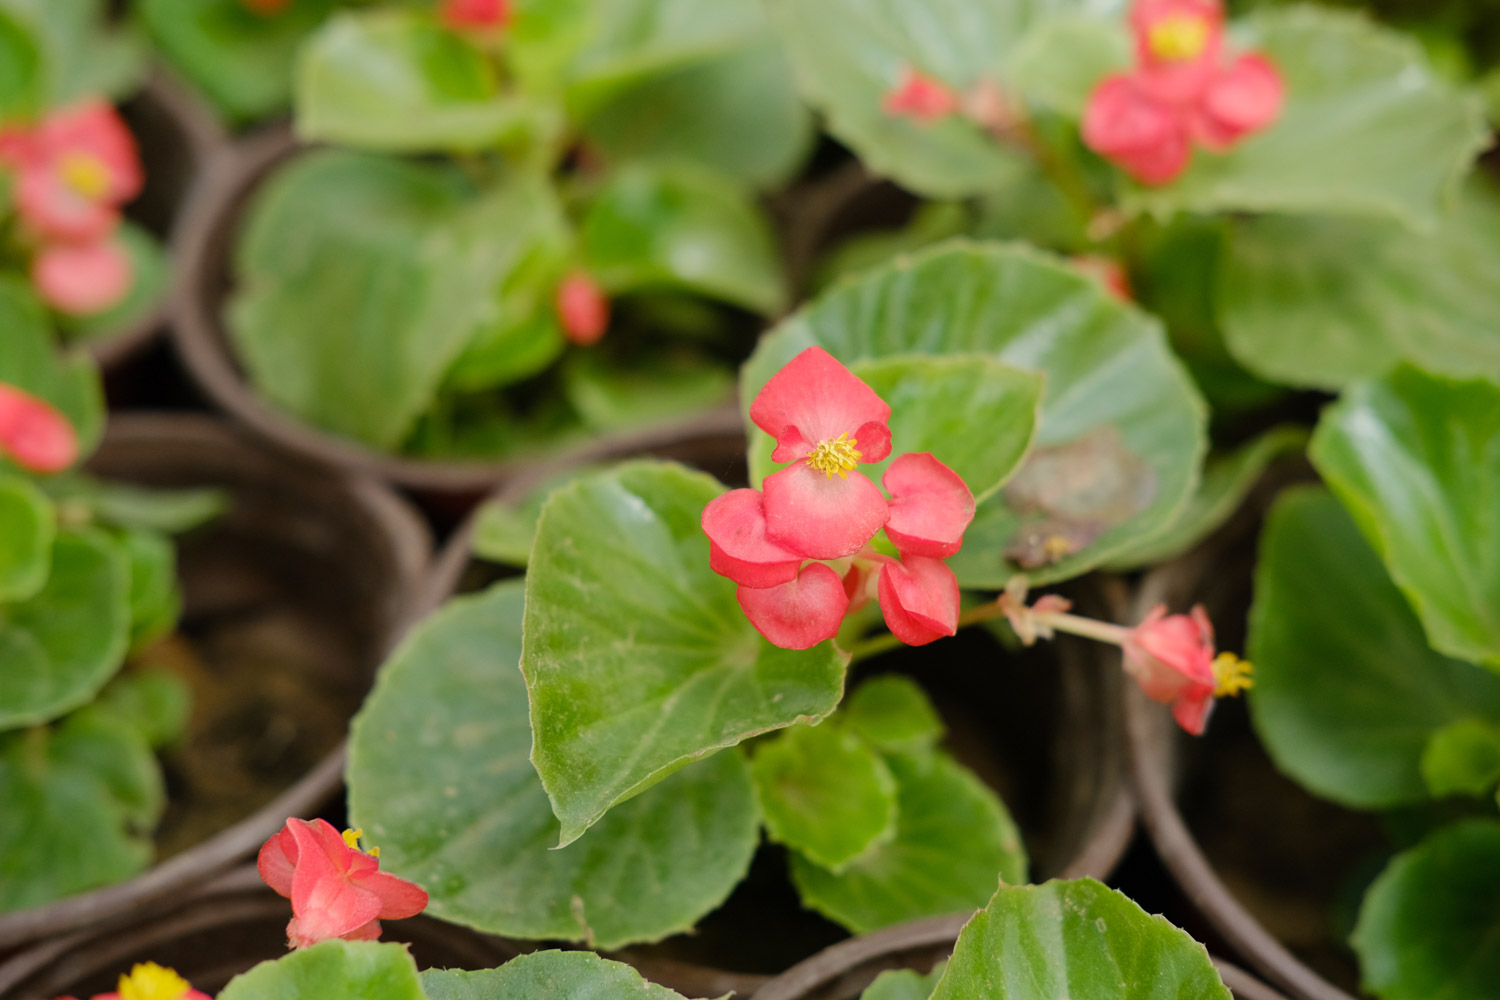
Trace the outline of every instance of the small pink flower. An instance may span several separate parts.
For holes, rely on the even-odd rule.
[[[1218,0],[1140,0],[1131,11],[1130,22],[1135,34],[1138,65],[1145,71],[1157,96],[1167,101],[1190,101],[1200,91],[1214,71],[1222,51],[1224,12]]]
[[[909,66],[904,68],[900,82],[886,95],[882,104],[883,111],[889,116],[909,118],[928,125],[958,112],[962,102],[959,95],[944,83]]]
[[[56,113],[28,132],[10,135],[0,147],[0,159],[16,171],[15,194],[18,213],[28,230],[48,241],[93,242],[107,235],[119,221],[119,207],[139,193],[143,179],[134,139],[113,108],[100,100],[90,100]]]
[[[75,463],[79,452],[78,438],[71,423],[50,403],[11,385],[0,383],[0,450],[23,468],[45,474],[63,471]]]
[[[63,243],[44,246],[33,260],[31,274],[33,283],[46,303],[59,311],[70,315],[85,316],[101,312],[121,302],[129,292],[133,276],[132,262],[121,246],[107,239],[92,243],[78,244]]]
[[[134,964],[129,974],[122,974],[119,978],[116,992],[97,994],[91,1000],[212,1000],[207,995],[195,989],[173,969],[151,962]],[[58,1000],[72,1000],[72,998],[58,998]]]
[[[415,884],[379,871],[378,850],[367,854],[356,846],[361,831],[347,831],[342,835],[327,821],[289,818],[284,828],[273,835],[260,850],[256,864],[262,878],[276,892],[292,900],[293,917],[287,928],[289,947],[302,948],[327,939],[374,940],[380,936],[379,919],[404,919],[420,913],[427,906],[428,894]]]
[[[1079,255],[1070,258],[1069,262],[1075,270],[1095,280],[1120,301],[1131,303],[1134,299],[1128,275],[1120,261],[1116,258],[1097,255]]]
[[[509,24],[512,14],[510,0],[443,0],[440,15],[444,23],[453,30],[463,32],[491,32],[501,30]]]
[[[1137,180],[1149,186],[1169,183],[1185,170],[1192,156],[1189,133],[1179,115],[1169,106],[1155,99],[1147,90],[1138,76],[1122,74],[1106,78],[1094,91],[1085,110],[1082,126],[1083,139],[1087,146],[1118,165]]]
[[[1125,667],[1150,699],[1171,705],[1173,715],[1183,730],[1201,736],[1213,705],[1216,688],[1214,634],[1212,625],[1202,606],[1195,606],[1189,615],[1167,615],[1165,605],[1157,605],[1136,628],[1129,631],[1123,642]]]
[[[608,328],[610,316],[609,300],[598,284],[588,275],[582,272],[574,272],[566,277],[559,285],[556,293],[555,308],[564,334],[572,343],[584,346],[592,345],[600,340]]]
[[[1212,151],[1226,151],[1243,138],[1269,126],[1278,115],[1284,99],[1284,84],[1275,67],[1261,55],[1245,54],[1218,72],[1208,85],[1195,111],[1193,135],[1199,144]]]

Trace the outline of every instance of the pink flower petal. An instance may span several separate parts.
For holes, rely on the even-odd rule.
[[[803,557],[767,539],[763,494],[753,489],[738,489],[717,497],[704,508],[701,521],[702,527],[710,542],[710,567],[715,572],[745,586],[757,588],[772,587],[795,580]]]
[[[576,272],[567,276],[559,285],[556,294],[555,307],[563,333],[571,343],[586,347],[599,341],[608,329],[610,315],[610,302],[602,289],[588,274]]]
[[[1208,149],[1220,152],[1227,150],[1240,140],[1271,125],[1279,115],[1284,99],[1284,86],[1280,73],[1270,61],[1260,55],[1250,54],[1241,56],[1217,74],[1207,86],[1193,121],[1194,137]]]
[[[886,498],[875,484],[859,472],[850,472],[847,477],[827,476],[801,461],[766,478],[764,485],[764,508],[768,541],[811,559],[835,559],[852,555],[864,547],[886,522],[890,512]]]
[[[510,0],[443,0],[440,12],[442,21],[455,31],[491,31],[501,29],[508,25],[512,15]]]
[[[1181,114],[1148,93],[1136,76],[1116,75],[1105,79],[1092,93],[1083,119],[1082,134],[1087,146],[1124,169],[1142,183],[1154,185],[1164,184],[1176,178],[1187,166],[1191,156],[1187,127]]]
[[[1215,653],[1212,625],[1202,607],[1195,607],[1190,615],[1167,615],[1165,606],[1157,605],[1123,640],[1124,667],[1151,700],[1173,704],[1174,715],[1187,731],[1199,733],[1214,695],[1216,683],[1212,665]]]
[[[114,204],[121,204],[133,198],[140,192],[144,179],[135,140],[123,120],[112,106],[102,100],[89,99],[57,112],[44,120],[36,131],[36,140],[45,158],[55,162],[71,154],[86,156],[98,162],[104,170],[105,189],[101,198]]]
[[[959,475],[929,453],[907,453],[894,460],[884,474],[883,483],[890,496],[890,516],[884,527],[888,537],[904,556],[913,555],[942,559],[956,554],[962,547],[963,533],[975,516],[975,503],[972,493]]]
[[[904,68],[900,82],[883,98],[882,109],[889,116],[910,118],[925,124],[932,123],[954,114],[959,109],[960,99],[954,90],[935,78],[922,73],[909,66]]]
[[[114,204],[106,200],[87,198],[72,190],[52,167],[46,164],[23,169],[16,183],[15,193],[17,210],[28,231],[45,240],[76,242],[90,242],[102,240],[110,234],[119,223],[120,213]]]
[[[1193,692],[1172,702],[1171,713],[1182,729],[1192,735],[1202,736],[1215,703],[1213,690]]]
[[[860,463],[874,463],[882,461],[891,453],[891,435],[888,425],[881,421],[869,421],[859,427],[853,436],[861,453]]]
[[[378,940],[382,932],[382,928],[379,920],[373,920],[343,935],[341,940],[356,941],[363,941]]]
[[[102,241],[83,245],[60,244],[44,248],[32,262],[32,279],[41,297],[55,309],[73,315],[88,315],[98,313],[119,303],[129,292],[133,276],[132,262],[123,249],[114,242]]]
[[[337,831],[324,821],[289,820],[288,826],[297,842],[298,854],[294,872],[291,897],[297,928],[296,939],[309,943],[339,937],[379,916],[383,904],[378,894],[353,884],[348,873],[350,854],[365,855],[346,846]]]
[[[836,636],[849,602],[842,580],[831,568],[821,563],[813,563],[805,567],[794,581],[770,588],[758,589],[741,586],[736,593],[740,606],[753,626],[772,644],[788,649],[806,649]]]
[[[956,633],[960,601],[959,588],[954,574],[942,560],[912,556],[884,566],[881,571],[878,590],[882,613],[888,628],[899,640],[908,645],[919,646]]]
[[[296,841],[289,827],[292,820],[288,819],[288,825],[272,835],[263,845],[257,857],[257,867],[260,875],[269,887],[282,896],[291,898],[294,871],[298,851]]]
[[[1159,82],[1167,83],[1183,94],[1195,93],[1204,77],[1217,62],[1222,49],[1224,12],[1218,0],[1140,0],[1131,11],[1130,18],[1135,37],[1138,63],[1157,75]]]
[[[809,451],[819,443],[846,435],[857,438],[859,430],[869,423],[888,424],[891,409],[875,392],[829,354],[819,347],[810,347],[796,356],[771,378],[757,395],[750,408],[751,420],[780,443],[793,430]],[[777,461],[803,457],[807,452],[802,452]]]
[[[78,459],[79,447],[74,428],[65,416],[47,401],[9,385],[0,382],[0,451],[28,470],[45,474],[59,472],[71,466]]]
[[[379,919],[403,919],[415,916],[425,909],[429,901],[429,894],[416,884],[391,874],[376,871],[369,874],[353,876],[355,886],[373,893],[380,901]]]

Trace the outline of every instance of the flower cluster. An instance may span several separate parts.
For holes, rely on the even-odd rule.
[[[763,490],[738,489],[718,497],[703,510],[702,526],[710,541],[710,566],[738,584],[738,601],[751,622],[769,641],[784,648],[805,649],[834,636],[848,613],[875,597],[894,636],[909,645],[920,645],[956,632],[960,595],[955,576],[943,560],[959,552],[964,532],[974,516],[974,498],[962,478],[929,453],[907,453],[892,461],[881,478],[888,496],[857,468],[890,456],[889,407],[873,390],[821,348],[804,350],[767,382],[750,407],[751,421],[777,441],[773,460],[792,463],[764,480]],[[885,554],[870,546],[882,528],[900,557]]]
[[[77,436],[70,422],[48,402],[6,383],[0,383],[0,457],[5,457],[29,471],[47,474],[59,472],[69,467],[77,460],[79,449]]]
[[[31,265],[31,278],[44,300],[58,310],[77,315],[97,313],[118,303],[128,293],[133,279],[131,260],[114,236],[120,221],[120,207],[138,194],[144,181],[133,137],[112,107],[102,101],[89,100],[55,113],[32,127],[0,129],[0,166],[14,173],[14,196],[23,238],[35,247]]]
[[[378,850],[362,851],[357,844],[362,830],[339,832],[322,818],[308,821],[289,817],[284,828],[269,838],[260,851],[256,862],[261,877],[273,890],[292,901],[293,916],[287,927],[288,945],[293,948],[306,947],[327,939],[372,940],[380,937],[380,919],[404,919],[420,913],[427,905],[428,893],[413,883],[379,871]]]
[[[207,995],[191,987],[188,981],[171,968],[161,966],[153,962],[135,964],[129,974],[122,974],[118,980],[116,991],[94,995],[93,1000],[211,1000]],[[56,1000],[76,1000],[72,997],[60,997]]]
[[[1227,151],[1244,138],[1271,125],[1279,114],[1285,90],[1279,72],[1265,56],[1253,52],[1225,57],[1223,10],[1218,0],[1139,0],[1130,16],[1136,40],[1137,66],[1130,72],[1110,75],[1095,88],[1087,104],[1082,127],[1084,143],[1143,183],[1154,186],[1171,182],[1187,168],[1195,145],[1215,153]]]

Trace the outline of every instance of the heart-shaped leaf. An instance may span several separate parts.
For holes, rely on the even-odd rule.
[[[791,856],[791,875],[804,904],[859,934],[909,920],[957,912],[980,905],[991,895],[997,880],[1010,883],[1025,882],[1027,861],[1017,828],[999,798],[972,773],[938,750],[886,755],[899,790],[896,838],[868,851],[838,874],[817,865],[798,853]]]
[[[382,867],[423,885],[430,892],[429,914],[486,931],[520,938],[586,941],[595,947],[615,948],[689,929],[697,919],[720,904],[744,874],[758,840],[758,822],[747,766],[739,752],[721,753],[688,767],[609,813],[580,841],[558,850],[558,822],[529,758],[531,730],[520,658],[524,582],[501,583],[483,594],[457,598],[416,630],[384,666],[375,689],[352,725],[348,773],[351,817],[382,848]]]
[[[1364,988],[1382,1000],[1430,1000],[1437,997],[1462,997],[1466,1000],[1494,1000],[1500,996],[1500,950],[1493,945],[1500,936],[1500,911],[1492,904],[1500,891],[1500,823],[1488,820],[1470,820],[1445,828],[1394,859],[1367,892],[1352,940],[1359,957]]]
[[[5,333],[0,339],[0,383],[7,383],[42,398],[58,409],[71,423],[79,439],[80,461],[91,453],[102,433],[104,418],[104,400],[98,372],[92,362],[80,352],[59,352],[53,343],[46,312],[28,285],[18,278],[0,275],[0,329]]]
[[[1471,664],[1441,656],[1428,646],[1418,621],[1345,510],[1325,490],[1304,488],[1285,493],[1271,512],[1263,535],[1250,620],[1248,651],[1257,668],[1249,705],[1259,737],[1281,770],[1320,796],[1355,808],[1380,808],[1425,800],[1430,796],[1419,765],[1430,738],[1444,727],[1468,717],[1500,722],[1500,678]]]
[[[1278,383],[1326,389],[1339,389],[1356,378],[1379,376],[1404,361],[1455,378],[1485,375],[1500,381],[1500,335],[1493,318],[1500,313],[1500,288],[1489,278],[1500,270],[1500,199],[1492,187],[1476,179],[1465,188],[1458,210],[1445,214],[1431,233],[1414,233],[1396,221],[1276,215],[1240,221],[1224,246],[1218,281],[1218,311],[1228,347],[1243,366]]]
[[[0,604],[28,599],[43,587],[50,570],[51,552],[56,530],[56,522],[53,507],[44,494],[25,478],[0,474]]]
[[[528,575],[521,664],[530,697],[534,763],[562,826],[561,845],[570,844],[609,809],[689,762],[763,732],[825,717],[841,699],[846,656],[828,641],[806,651],[779,649],[760,637],[737,604],[735,584],[709,570],[709,543],[700,526],[701,511],[723,488],[710,478],[667,463],[639,462],[582,479],[555,492],[542,510]]]
[[[1224,986],[1204,947],[1160,916],[1149,915],[1127,897],[1089,878],[1030,886],[1001,886],[987,906],[966,925],[931,1000],[1051,1000],[1064,996],[1092,1000],[1230,1000],[1230,991]]]
[[[1382,380],[1354,385],[1322,417],[1310,453],[1315,465],[1348,508],[1420,618],[1433,647],[1448,655],[1481,662],[1500,672],[1500,384],[1487,381],[1455,381],[1403,367]]]
[[[572,951],[542,951],[516,957],[499,968],[474,972],[432,969],[421,973],[421,982],[429,1000],[683,1000],[678,993],[646,981],[631,966],[601,958],[591,953]]]
[[[912,679],[896,674],[872,677],[858,685],[848,700],[844,710],[848,725],[863,738],[882,750],[893,751],[897,750],[916,751],[934,746],[944,733],[943,722],[921,688]]]
[[[232,979],[219,994],[219,1000],[301,1000],[314,997],[344,997],[362,1000],[427,1000],[415,962],[404,945],[332,939],[290,953],[279,959],[263,962]]]
[[[851,368],[894,355],[985,355],[1007,364],[1046,375],[1035,447],[1005,488],[980,505],[961,552],[949,562],[964,587],[1000,588],[1015,573],[1027,570],[1035,581],[1055,581],[1081,573],[1170,523],[1195,486],[1205,440],[1203,404],[1154,321],[1056,260],[1025,248],[958,241],[888,264],[830,290],[765,336],[741,371],[741,401],[746,408],[772,374],[808,346],[821,346]],[[751,472],[755,481],[772,471],[757,429],[751,427]],[[948,442],[985,440],[998,429],[972,423]],[[893,410],[890,427],[899,440],[904,414]],[[931,404],[955,411],[964,416],[957,400]],[[934,413],[910,418],[930,422]]]

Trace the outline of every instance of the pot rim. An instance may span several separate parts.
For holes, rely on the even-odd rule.
[[[391,454],[314,427],[271,405],[252,387],[232,355],[213,289],[218,266],[230,250],[234,230],[252,189],[283,161],[314,148],[298,141],[288,124],[270,125],[231,144],[228,153],[214,162],[189,205],[171,252],[178,279],[171,301],[171,334],[178,353],[198,387],[220,408],[259,434],[296,453],[369,474],[414,489],[440,493],[479,493],[524,472],[539,461],[535,456],[495,460],[424,459]],[[603,435],[560,452],[566,459],[584,461],[724,433],[739,426],[741,412],[733,399],[702,410],[637,428]]]
[[[180,896],[253,852],[291,816],[310,814],[336,794],[343,784],[345,741],[341,741],[304,776],[263,807],[190,848],[151,867],[135,878],[34,907],[0,914],[0,949],[101,923],[128,911],[134,916],[178,901]],[[412,621],[430,559],[431,543],[426,525],[407,501],[376,481],[293,460],[287,479],[292,480],[299,474],[317,476],[320,487],[335,483],[349,505],[363,511],[381,530],[394,569],[392,582],[397,613],[392,615],[380,645],[388,653]],[[280,456],[223,420],[205,415],[168,413],[128,413],[111,418],[102,447],[150,442],[246,451],[281,462]]]

